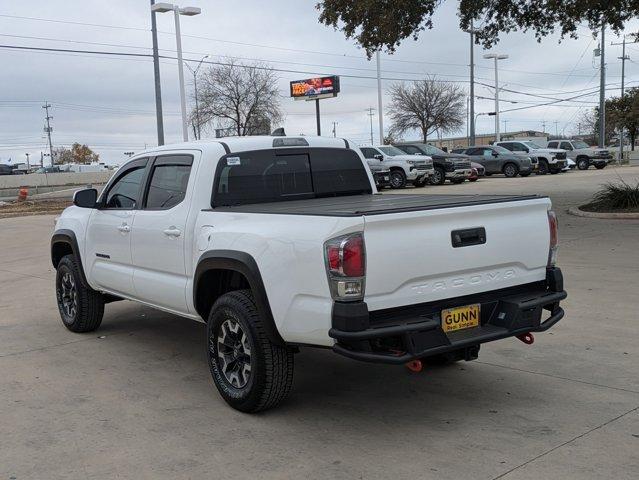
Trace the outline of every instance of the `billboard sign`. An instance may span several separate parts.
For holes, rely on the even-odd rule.
[[[324,76],[290,82],[290,96],[297,100],[298,99],[311,100],[322,98],[335,97],[340,90],[339,76]]]

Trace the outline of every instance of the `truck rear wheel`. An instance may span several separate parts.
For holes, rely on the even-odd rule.
[[[232,407],[243,412],[252,413],[275,407],[287,396],[291,389],[293,378],[293,349],[271,343],[265,331],[262,319],[257,309],[250,290],[238,290],[222,295],[212,307],[207,324],[207,354],[210,371],[214,382],[223,399]]]
[[[56,275],[56,299],[61,319],[66,328],[73,332],[80,333],[93,331],[100,326],[104,311],[104,296],[83,283],[78,264],[74,255],[65,255],[58,264]]]

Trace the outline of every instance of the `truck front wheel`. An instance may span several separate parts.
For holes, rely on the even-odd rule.
[[[390,185],[392,189],[396,189],[403,188],[406,184],[406,175],[401,169],[396,169],[391,171],[390,176],[389,174]]]
[[[210,371],[215,384],[223,399],[232,407],[243,412],[252,413],[275,407],[287,396],[291,389],[293,378],[293,350],[289,347],[272,344],[265,331],[262,319],[257,309],[250,290],[238,290],[222,295],[212,307],[207,324],[207,354]]]
[[[548,174],[549,170],[549,166],[548,162],[544,159],[539,159],[537,175],[544,175]]]
[[[434,169],[434,173],[430,180],[431,184],[436,185],[442,185],[445,183],[446,179],[445,172],[443,168],[436,166]]]
[[[580,170],[587,170],[589,167],[589,159],[587,158],[582,158],[584,157],[577,159],[577,168]]]
[[[56,278],[56,298],[59,311],[62,321],[66,328],[73,332],[80,333],[93,331],[100,326],[104,311],[104,296],[83,283],[78,264],[74,256],[70,254],[63,257],[57,265]]]

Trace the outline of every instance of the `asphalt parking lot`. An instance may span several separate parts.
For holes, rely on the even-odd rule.
[[[636,479],[639,466],[639,221],[588,219],[566,215],[566,208],[585,203],[598,184],[620,177],[639,182],[639,168],[610,169],[515,179],[493,177],[471,184],[406,189],[401,193],[536,193],[550,195],[560,216],[560,260],[569,296],[564,303],[566,317],[530,347],[513,338],[484,345],[477,361],[412,373],[401,367],[359,363],[322,350],[305,349],[297,356],[293,394],[280,408],[252,416],[227,408],[212,384],[205,359],[204,325],[129,302],[108,304],[101,330],[84,336],[66,331],[60,322],[54,298],[54,275],[47,250],[54,216],[0,219],[0,479],[186,478],[255,479],[343,478],[348,479],[582,479],[597,478]]]

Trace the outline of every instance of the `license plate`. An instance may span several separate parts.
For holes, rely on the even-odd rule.
[[[447,333],[469,328],[478,327],[480,320],[480,304],[469,305],[447,309],[441,311],[441,325],[444,332]]]
[[[385,176],[383,177],[384,181],[389,181],[389,176]]]

